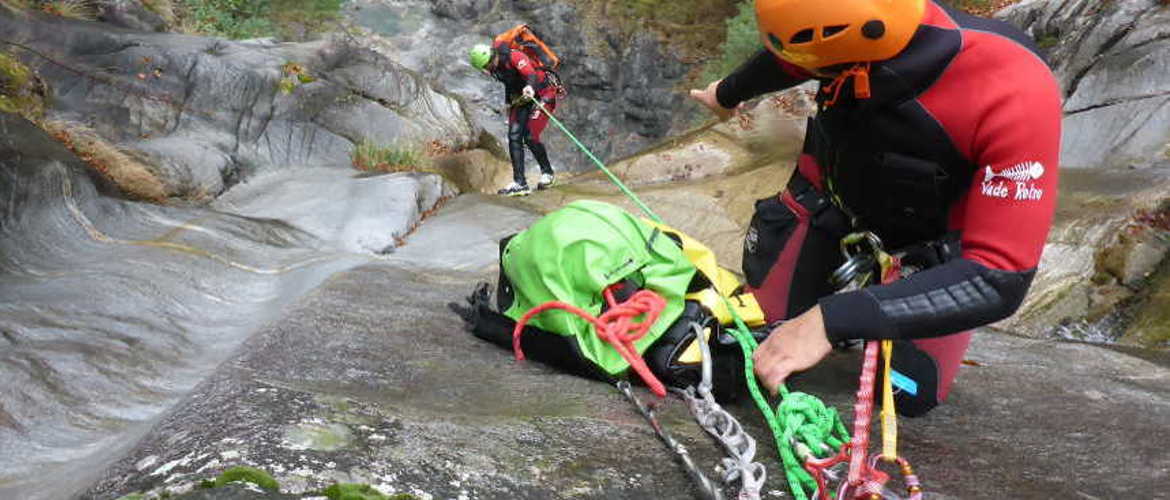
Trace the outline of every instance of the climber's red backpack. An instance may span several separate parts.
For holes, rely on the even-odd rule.
[[[521,51],[533,61],[539,69],[547,69],[556,70],[561,62],[558,57],[527,24],[520,24],[494,37],[493,46],[496,48],[505,45],[512,49]]]

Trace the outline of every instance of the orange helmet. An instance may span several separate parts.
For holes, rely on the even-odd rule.
[[[815,69],[845,63],[858,63],[890,59],[906,47],[924,17],[926,0],[756,0],[755,5],[759,28],[764,45],[781,59],[806,69]]]

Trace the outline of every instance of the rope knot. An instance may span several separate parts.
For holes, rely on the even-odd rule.
[[[624,302],[618,303],[614,297],[612,290],[616,285],[612,285],[603,290],[603,295],[609,306],[608,310],[597,317],[575,306],[557,301],[553,301],[542,304],[528,311],[516,324],[513,331],[513,346],[515,357],[519,362],[525,359],[521,344],[521,337],[524,327],[535,315],[550,309],[561,309],[580,317],[592,325],[597,336],[612,346],[640,377],[655,395],[664,398],[666,394],[665,387],[650,370],[638,352],[634,343],[644,337],[666,306],[666,300],[652,290],[640,289]],[[643,317],[641,321],[633,321],[639,317]]]

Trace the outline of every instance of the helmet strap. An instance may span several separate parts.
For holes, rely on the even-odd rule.
[[[852,77],[854,81],[854,97],[858,99],[867,99],[871,97],[871,91],[869,81],[870,62],[858,63],[837,75],[829,85],[823,87],[822,90],[825,94],[832,94],[832,97],[825,102],[826,107],[833,106],[838,100],[842,88],[845,82],[848,78]]]

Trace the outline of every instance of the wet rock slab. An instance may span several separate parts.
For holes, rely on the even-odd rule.
[[[135,491],[181,491],[231,465],[253,465],[273,472],[287,494],[312,490],[336,481],[368,482],[388,492],[408,492],[427,498],[692,498],[696,494],[681,470],[627,401],[605,384],[556,373],[535,363],[515,363],[508,352],[472,337],[446,303],[461,300],[478,280],[491,277],[493,270],[476,265],[466,272],[410,270],[390,262],[369,265],[338,274],[289,310],[287,317],[268,326],[162,421],[127,457],[113,465],[85,497],[108,498]],[[925,418],[901,421],[900,444],[935,498],[1107,498],[1156,496],[1170,479],[1169,440],[1162,431],[1170,416],[1170,360],[1146,354],[1140,357],[1094,345],[1027,339],[987,331],[978,333],[950,403]],[[857,352],[836,354],[819,368],[793,382],[793,388],[815,394],[849,414],[859,362]],[[661,418],[709,472],[719,452],[691,421],[680,400],[669,400]],[[754,409],[743,404],[733,409],[761,441],[760,456],[769,463],[768,491],[785,489],[771,444]]]

